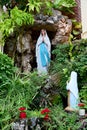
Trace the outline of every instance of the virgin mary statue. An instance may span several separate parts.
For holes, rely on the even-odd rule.
[[[79,97],[78,89],[77,78],[77,73],[74,71],[71,72],[70,80],[67,84],[66,88],[68,91],[68,107],[65,108],[65,110],[73,110],[71,111],[78,109]]]
[[[38,74],[47,74],[48,70],[48,67],[50,63],[50,59],[51,55],[50,53],[51,49],[51,44],[48,36],[46,30],[42,29],[39,37],[36,44],[36,56],[37,68]]]

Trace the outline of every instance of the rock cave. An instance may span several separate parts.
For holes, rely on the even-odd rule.
[[[61,44],[67,42],[68,42],[70,34],[72,30],[72,24],[71,19],[70,19],[66,16],[62,15],[62,13],[60,11],[56,10],[54,10],[52,16],[45,15],[45,16],[42,14],[37,14],[39,15],[35,16],[35,20],[34,24],[30,26],[30,25],[23,26],[18,30],[11,34],[6,40],[4,48],[4,53],[9,54],[7,55],[14,59],[15,63],[16,66],[19,67],[21,72],[26,72],[26,73],[31,71],[36,68],[36,64],[35,49],[36,43],[38,38],[40,34],[40,30],[42,29],[46,29],[46,30],[51,42],[51,52],[55,47],[56,45]],[[53,57],[52,58],[53,60]]]

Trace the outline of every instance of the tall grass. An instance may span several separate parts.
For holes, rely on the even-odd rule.
[[[42,77],[38,77],[36,73],[34,71],[34,73],[27,75],[23,76],[23,78],[20,78],[20,75],[16,75],[15,78],[13,75],[12,79],[8,78],[9,79],[5,83],[0,86],[1,87],[0,92],[0,129],[5,130],[9,130],[12,122],[17,119],[18,119],[19,115],[19,113],[18,108],[22,107],[22,106],[27,108],[28,111],[30,109],[30,105],[35,96],[38,92],[38,91],[41,87],[41,86],[43,83],[43,79]]]

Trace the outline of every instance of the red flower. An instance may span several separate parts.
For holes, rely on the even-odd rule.
[[[20,112],[20,115],[19,116],[21,119],[26,118],[26,112]]]
[[[84,107],[86,105],[83,103],[79,103],[78,106],[80,107]]]
[[[26,110],[26,108],[24,107],[20,107],[19,110],[22,111]]]
[[[48,120],[49,118],[49,117],[48,113],[51,112],[48,108],[46,108],[42,110],[41,113],[41,114],[45,114],[44,119],[44,120]]]
[[[44,117],[44,120],[48,120],[49,119],[49,115],[47,113]]]
[[[41,113],[42,114],[48,113],[51,112],[48,108],[46,108],[42,110]]]

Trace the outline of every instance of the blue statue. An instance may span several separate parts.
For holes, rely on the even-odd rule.
[[[49,38],[45,29],[42,29],[39,37],[36,44],[36,56],[37,68],[38,74],[47,74],[48,70],[48,67],[50,64],[51,53],[50,55],[51,48],[51,44]]]

